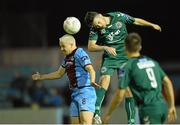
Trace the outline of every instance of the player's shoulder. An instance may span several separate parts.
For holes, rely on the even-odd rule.
[[[127,65],[129,65],[133,67],[135,65],[139,62],[143,61],[141,60],[146,60],[146,57],[144,56],[138,56],[140,57],[135,57],[129,58],[128,63],[127,61]]]
[[[119,11],[113,11],[115,12],[110,12],[106,13],[107,15],[116,16],[121,16],[122,13]]]
[[[128,68],[132,66],[132,63],[137,59],[133,58],[129,58],[127,62],[123,64],[125,65],[123,66],[122,64],[122,67],[126,68],[125,67],[127,68],[128,66]]]
[[[78,47],[76,51],[78,54],[83,53],[81,52],[85,52],[85,50],[83,48],[79,47]]]
[[[77,56],[82,55],[87,53],[83,48],[79,47],[78,47],[76,51],[76,54]]]
[[[137,57],[131,57],[133,58],[129,58],[127,63],[129,64],[130,63],[137,62],[139,58]]]
[[[157,60],[152,58],[148,56],[144,56],[148,59],[146,60],[149,60],[153,62],[158,64],[158,61]]]
[[[151,63],[153,65],[157,66],[157,65],[159,65],[158,61],[148,56],[146,56],[144,55],[142,56],[142,61],[140,60],[140,62],[145,62],[143,60],[145,60],[147,63]],[[140,59],[141,59],[141,58]]]
[[[84,49],[80,47],[79,48],[78,46],[77,51],[83,51]]]

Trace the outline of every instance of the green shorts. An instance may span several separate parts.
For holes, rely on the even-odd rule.
[[[102,61],[101,68],[101,75],[108,75],[112,76],[114,73],[114,71],[117,71],[118,74],[119,69],[126,64],[127,60],[128,59],[124,60],[111,60],[107,58],[106,58]]]
[[[139,115],[141,124],[163,124],[165,121],[167,117],[167,109],[168,111],[167,106],[165,103],[159,103],[161,104],[156,104],[156,106],[152,106],[141,108],[139,111]]]

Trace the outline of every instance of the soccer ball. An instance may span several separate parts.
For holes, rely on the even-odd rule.
[[[66,33],[70,34],[74,34],[78,33],[81,27],[81,24],[78,18],[74,17],[68,17],[64,20],[63,27]]]

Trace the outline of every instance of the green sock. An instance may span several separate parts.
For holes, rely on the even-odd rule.
[[[102,89],[97,89],[96,92],[97,98],[95,106],[96,110],[95,108],[95,114],[96,114],[100,115],[100,111],[102,103],[104,99],[106,91],[104,88],[100,88]]]
[[[132,97],[126,97],[125,100],[125,108],[127,113],[128,123],[129,124],[135,124],[135,105],[134,98]]]

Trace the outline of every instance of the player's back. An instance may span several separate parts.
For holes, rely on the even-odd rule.
[[[165,74],[157,62],[150,58],[145,56],[140,56],[142,57],[134,58],[130,59],[131,65],[131,82],[130,87],[137,101],[137,104],[145,104],[143,105],[152,104],[157,104],[160,100],[160,103],[163,99],[162,92],[162,80],[165,75]]]

